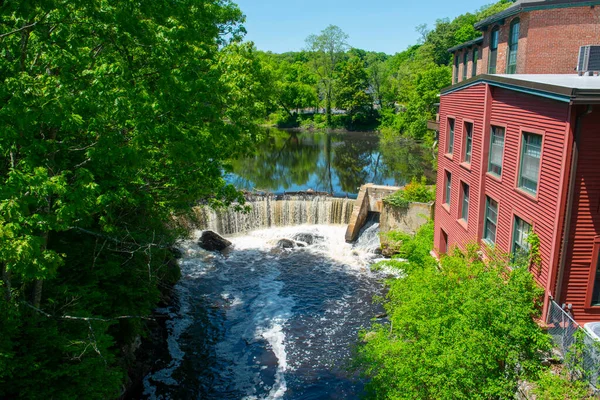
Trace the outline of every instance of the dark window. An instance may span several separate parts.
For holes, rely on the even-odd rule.
[[[451,198],[451,173],[448,171],[446,171],[446,178],[445,197],[445,205],[446,203],[449,207],[450,206]]]
[[[468,222],[469,206],[469,185],[462,183],[462,195],[461,214],[461,218],[466,222]]]
[[[489,159],[488,171],[498,176],[501,176],[502,168],[502,162],[504,146],[505,132],[504,128],[493,126],[491,128]]]
[[[591,302],[591,306],[600,306],[600,270],[599,266],[600,262],[600,244],[597,238],[594,244],[594,252],[592,253],[596,255],[592,261],[592,268],[594,268],[594,261],[595,263],[595,272]]]
[[[448,119],[448,136],[447,153],[449,154],[453,154],[454,137],[455,123],[454,119]]]
[[[497,53],[499,36],[499,28],[497,27],[491,31],[490,42],[489,51],[490,49],[488,68],[488,74],[496,74]]]
[[[541,157],[542,145],[542,136],[535,134],[523,132],[518,186],[530,192],[535,195],[537,191],[539,179],[539,169]]]
[[[458,83],[459,69],[459,60],[458,55],[456,52],[454,55],[454,76],[453,83]]]
[[[464,162],[469,163],[471,163],[472,153],[473,128],[473,124],[468,122],[465,122],[464,126],[465,138],[465,145]]]
[[[440,249],[440,253],[443,254],[447,253],[448,245],[448,234],[443,230],[441,230],[441,238]]]
[[[473,77],[477,75],[477,69],[478,55],[479,51],[478,48],[474,48],[472,55],[472,74],[471,76]]]
[[[468,52],[466,49],[463,54],[463,67],[462,80],[466,80],[467,79],[468,65]]]
[[[521,263],[526,264],[529,256],[530,246],[527,239],[531,230],[531,225],[527,223],[520,218],[515,215],[513,238],[513,244],[512,248],[513,258],[516,263]]]
[[[498,211],[498,203],[494,200],[486,196],[486,204],[485,221],[484,238],[489,244],[494,244],[496,240],[496,234]]]
[[[518,43],[520,31],[520,21],[517,17],[510,23],[510,32],[508,44],[509,45],[509,49],[506,74],[516,74],[517,59],[518,47]]]

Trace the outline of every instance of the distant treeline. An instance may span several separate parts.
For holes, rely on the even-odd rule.
[[[474,39],[482,34],[472,27],[478,21],[502,10],[512,3],[508,0],[502,0],[494,4],[483,7],[473,13],[467,13],[452,19],[439,19],[431,30],[425,25],[418,26],[417,30],[421,35],[418,43],[392,56],[381,53],[352,48],[346,34],[339,27],[330,26],[317,35],[308,36],[304,51],[279,54],[259,51],[259,56],[269,73],[273,88],[270,121],[280,127],[299,126],[321,128],[373,129],[378,128],[390,135],[402,135],[420,139],[425,138],[427,130],[426,121],[434,117],[440,89],[451,84],[451,55],[447,50],[455,45]]]

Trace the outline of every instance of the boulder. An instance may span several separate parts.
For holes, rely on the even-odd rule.
[[[308,245],[313,245],[316,241],[325,239],[322,236],[310,233],[299,233],[295,235],[294,234],[294,239],[305,243]]]
[[[281,249],[291,249],[295,247],[297,245],[296,244],[293,240],[287,239],[280,239],[277,243],[277,247]]]
[[[232,243],[218,234],[212,231],[204,231],[201,236],[199,240],[198,245],[202,248],[209,251],[221,251],[227,248],[232,245]]]

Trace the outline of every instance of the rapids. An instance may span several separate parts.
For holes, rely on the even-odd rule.
[[[145,378],[143,399],[348,399],[360,397],[364,383],[348,370],[353,347],[357,343],[359,330],[369,326],[373,317],[382,312],[381,306],[373,303],[373,295],[383,295],[383,272],[372,272],[369,267],[379,256],[373,251],[378,247],[377,222],[369,222],[355,245],[344,243],[345,225],[305,225],[257,230],[241,236],[227,237],[234,243],[233,248],[223,254],[204,251],[193,240],[180,243],[185,256],[180,260],[182,278],[175,288],[178,300],[176,305],[161,311],[169,316],[168,357],[157,362],[154,372]],[[284,238],[295,240],[296,246],[292,249],[281,249],[277,242]]]

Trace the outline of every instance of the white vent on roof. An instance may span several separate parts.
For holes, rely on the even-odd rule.
[[[580,76],[585,74],[588,75],[593,75],[594,72],[600,72],[600,45],[589,45],[580,47],[577,70]]]

